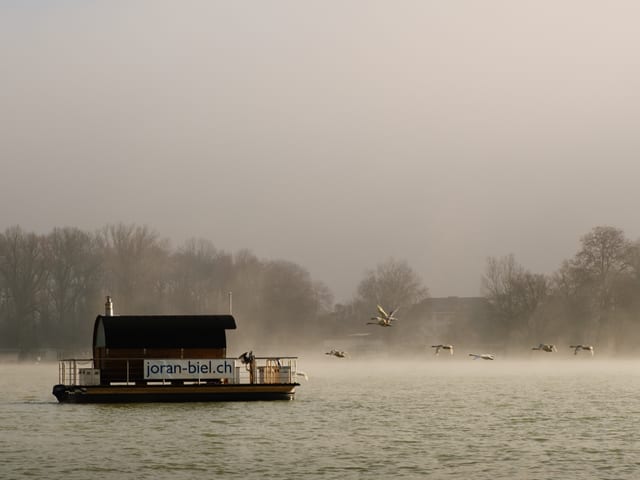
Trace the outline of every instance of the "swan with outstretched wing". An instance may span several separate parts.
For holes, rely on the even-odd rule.
[[[594,353],[594,349],[592,345],[586,345],[580,344],[578,345],[572,345],[569,347],[574,349],[574,355],[578,355],[576,354],[581,350],[589,351],[593,357]]]
[[[473,357],[473,360],[481,359],[486,360],[494,360],[495,358],[494,354],[476,354],[470,353],[469,356]]]
[[[447,344],[441,344],[437,345],[432,345],[432,348],[435,348],[435,355],[439,355],[439,351],[442,350],[449,350],[451,356],[452,354],[453,356],[453,345]]]

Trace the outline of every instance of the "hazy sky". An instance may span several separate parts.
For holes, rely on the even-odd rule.
[[[66,224],[89,230],[114,222],[146,224],[177,244],[190,237],[204,237],[231,253],[246,247],[262,258],[280,258],[297,262],[330,287],[339,301],[350,297],[365,271],[390,257],[408,260],[435,296],[479,294],[486,257],[510,254],[533,272],[550,273],[577,251],[580,237],[598,224],[620,227],[631,239],[639,238],[640,172],[640,2],[575,0],[307,1],[9,1],[0,0],[0,230],[15,224],[40,233]]]

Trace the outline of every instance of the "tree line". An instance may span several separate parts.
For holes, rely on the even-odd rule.
[[[178,248],[171,248],[169,242],[146,226],[117,224],[106,226],[96,232],[86,232],[76,228],[56,228],[45,236],[25,231],[17,225],[0,234],[0,347],[28,351],[43,348],[52,348],[61,351],[88,352],[91,346],[93,322],[97,314],[101,313],[106,294],[113,297],[117,314],[198,314],[227,313],[230,307],[229,292],[238,300],[233,305],[234,316],[244,319],[237,333],[250,340],[254,338],[279,338],[290,330],[302,332],[330,310],[333,302],[329,289],[321,283],[313,281],[307,271],[294,263],[281,260],[261,260],[246,249],[233,254],[218,249],[207,239],[190,239]]]
[[[636,344],[640,337],[640,241],[633,241],[627,238],[621,229],[608,226],[597,226],[581,237],[579,249],[572,258],[565,260],[555,272],[549,275],[533,273],[517,262],[513,255],[488,259],[485,275],[482,280],[483,292],[492,309],[493,321],[489,328],[502,338],[502,342],[520,345],[529,341],[540,340],[543,344],[546,340],[597,344],[600,349],[621,352],[638,350]]]
[[[56,228],[44,236],[13,226],[0,233],[0,347],[30,351],[45,348],[74,352],[90,352],[93,322],[108,294],[114,298],[116,314],[197,314],[226,313],[229,309],[229,292],[233,292],[233,312],[238,320],[239,331],[231,333],[236,344],[261,347],[265,354],[271,348],[282,354],[283,345],[298,348],[315,346],[323,339],[368,334],[369,345],[398,348],[410,343],[425,342],[430,298],[421,278],[406,261],[391,258],[365,272],[351,301],[334,305],[330,288],[312,279],[308,271],[291,261],[261,259],[248,250],[231,253],[218,249],[207,239],[190,239],[175,249],[153,229],[138,225],[113,224],[90,233],[73,227]],[[513,255],[488,258],[482,281],[482,303],[440,332],[442,341],[457,341],[465,337],[485,344],[520,346],[544,340],[596,343],[611,349],[632,350],[640,334],[640,242],[628,240],[621,230],[611,227],[596,227],[581,238],[579,251],[550,275],[533,273],[517,262]],[[401,307],[400,322],[394,330],[364,327],[378,304],[391,308]]]
[[[333,333],[345,332],[356,337],[367,335],[364,342],[350,342],[353,348],[369,351],[373,348],[384,348],[391,352],[417,354],[429,351],[431,343],[453,343],[463,346],[485,348],[500,352],[523,353],[539,343],[578,344],[594,344],[599,352],[628,353],[639,350],[640,332],[640,241],[629,240],[621,229],[599,225],[580,238],[579,248],[573,257],[562,262],[557,271],[550,274],[535,273],[518,263],[513,254],[487,258],[484,272],[481,278],[481,297],[462,299],[454,298],[429,299],[428,291],[414,271],[404,262],[391,259],[368,272],[360,283],[355,298],[343,305],[336,305],[331,316],[334,323]],[[401,307],[400,319],[393,329],[367,328],[366,321],[375,311],[376,303],[391,308]],[[339,347],[348,347],[338,335],[334,335]]]

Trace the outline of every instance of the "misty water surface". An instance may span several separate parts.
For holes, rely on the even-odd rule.
[[[468,478],[490,479],[564,478],[635,479],[640,468],[640,449],[637,439],[640,432],[640,377],[636,362],[605,361],[583,356],[554,362],[541,357],[518,361],[474,361],[457,357],[397,362],[317,357],[299,362],[311,379],[300,387],[295,401],[171,404],[103,405],[58,405],[50,392],[57,378],[57,365],[0,365],[0,478],[134,479],[227,478]]]

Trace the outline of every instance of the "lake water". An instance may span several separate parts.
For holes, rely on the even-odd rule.
[[[298,365],[311,377],[298,390],[294,401],[172,404],[91,405],[58,404],[50,392],[57,379],[57,365],[0,364],[0,479],[52,478],[77,479],[307,478],[332,479],[385,478],[482,479],[635,479],[640,478],[640,362],[605,361],[584,356],[556,362],[532,360],[518,362],[444,359],[408,362],[369,362],[334,358],[301,360]]]

